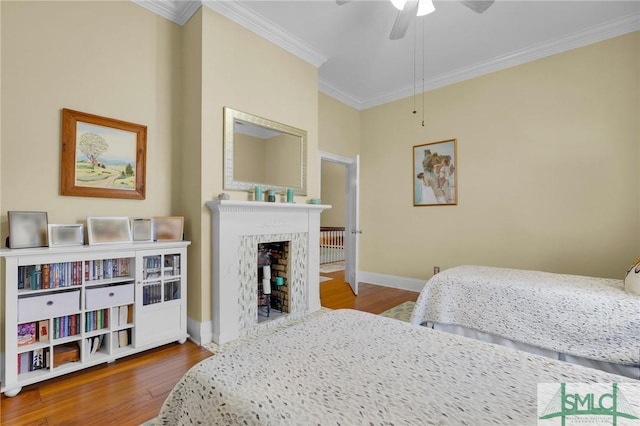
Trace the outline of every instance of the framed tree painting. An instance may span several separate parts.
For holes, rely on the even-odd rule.
[[[457,162],[456,139],[448,140],[413,146],[413,170],[414,206],[453,205],[457,205],[458,198],[457,189]]]
[[[61,195],[134,199],[145,199],[146,134],[147,130],[146,126],[67,109],[62,109]]]

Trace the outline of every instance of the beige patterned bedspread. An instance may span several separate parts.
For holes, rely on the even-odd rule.
[[[437,331],[388,318],[351,310],[336,310],[219,353],[193,367],[175,387],[166,400],[158,419],[164,425],[350,425],[479,425],[490,424],[535,425],[537,420],[536,385],[540,382],[626,382],[638,389],[633,408],[640,413],[640,382],[625,378]]]
[[[430,322],[457,325],[561,353],[595,360],[640,367],[640,296],[624,293],[622,280],[504,268],[464,265],[445,270],[431,278],[426,284],[417,300],[411,320],[415,325]]]

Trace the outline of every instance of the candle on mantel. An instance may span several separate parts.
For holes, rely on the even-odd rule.
[[[270,265],[267,265],[263,266],[263,279],[271,279],[271,269]]]
[[[265,279],[262,280],[263,290],[263,294],[267,295],[271,294],[271,290],[270,279],[263,278]]]

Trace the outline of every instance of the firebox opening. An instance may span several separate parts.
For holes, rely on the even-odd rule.
[[[259,243],[257,265],[258,269],[257,292],[258,313],[257,318],[258,322],[262,322],[274,319],[289,313],[289,241],[282,241],[278,242]]]

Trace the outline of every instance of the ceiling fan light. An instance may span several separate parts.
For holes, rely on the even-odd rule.
[[[399,10],[403,10],[406,0],[390,0],[394,7]]]
[[[435,8],[433,4],[432,0],[419,0],[418,10],[417,12],[417,16],[422,16],[426,15],[435,11]]]

